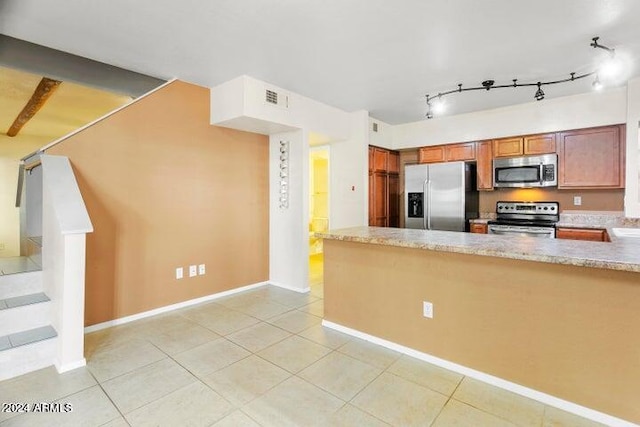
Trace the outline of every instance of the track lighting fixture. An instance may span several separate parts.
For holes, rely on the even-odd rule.
[[[569,77],[562,79],[550,81],[539,81],[535,83],[519,83],[517,79],[513,79],[511,84],[502,84],[496,85],[494,80],[486,80],[482,82],[480,86],[464,88],[462,84],[458,84],[456,89],[438,93],[434,96],[426,95],[426,100],[427,108],[426,119],[432,119],[434,115],[442,114],[445,109],[443,97],[451,94],[469,91],[484,90],[489,91],[494,89],[513,88],[532,86],[537,87],[534,97],[536,101],[542,101],[545,97],[545,93],[542,86],[571,82],[591,76],[596,76],[591,86],[596,90],[600,90],[603,86],[599,78],[609,78],[616,74],[619,74],[623,65],[616,56],[615,49],[599,44],[599,37],[593,37],[590,45],[591,47],[604,50],[609,53],[609,58],[597,69],[593,71],[578,75],[574,72],[569,73]]]

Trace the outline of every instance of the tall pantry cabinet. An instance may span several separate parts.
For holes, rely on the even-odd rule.
[[[400,164],[398,152],[372,146],[369,149],[369,226],[392,227],[399,227],[400,211],[399,188],[399,170]]]

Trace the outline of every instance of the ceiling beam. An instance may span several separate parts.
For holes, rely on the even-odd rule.
[[[62,82],[54,79],[43,77],[29,100],[12,124],[6,134],[10,137],[15,137],[21,129],[40,109],[44,105],[48,99]]]

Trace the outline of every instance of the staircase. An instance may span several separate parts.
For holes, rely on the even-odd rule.
[[[52,307],[50,299],[43,291],[43,274],[41,270],[10,274],[0,274],[0,380],[7,379],[54,364],[56,349],[57,333],[50,323]]]

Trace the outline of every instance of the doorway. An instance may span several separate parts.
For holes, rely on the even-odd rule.
[[[309,156],[309,275],[309,284],[312,294],[322,297],[323,271],[323,252],[322,239],[316,238],[313,233],[327,231],[329,228],[329,192],[330,188],[329,179],[329,161],[330,153],[329,146],[310,147]]]

